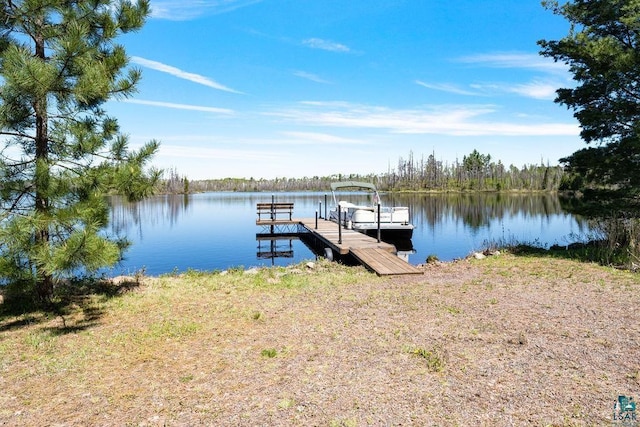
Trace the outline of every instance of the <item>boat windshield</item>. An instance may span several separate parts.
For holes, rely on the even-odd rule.
[[[334,205],[338,207],[338,202],[336,194],[336,191],[343,190],[369,190],[367,191],[364,192],[369,196],[367,199],[371,205],[376,206],[381,200],[378,192],[375,185],[366,182],[348,181],[344,182],[337,182],[331,184],[331,188],[333,197]],[[372,194],[374,197],[369,198]]]

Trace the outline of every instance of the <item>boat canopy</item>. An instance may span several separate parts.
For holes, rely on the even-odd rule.
[[[368,189],[377,192],[376,186],[370,183],[353,181],[345,181],[343,182],[339,182],[331,183],[331,190],[334,191],[338,190],[338,189],[354,187]]]

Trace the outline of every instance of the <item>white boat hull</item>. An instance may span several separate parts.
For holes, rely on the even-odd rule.
[[[375,236],[378,229],[387,236],[392,237],[411,238],[414,226],[409,222],[409,211],[408,207],[381,207],[378,221],[378,215],[377,208],[374,207],[354,205],[346,202],[340,202],[339,205],[341,213],[341,222],[344,227]],[[330,218],[333,222],[338,222],[338,211],[335,209],[331,211]]]

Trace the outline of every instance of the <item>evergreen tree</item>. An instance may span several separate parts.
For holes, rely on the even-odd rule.
[[[568,64],[576,84],[573,88],[558,89],[556,101],[572,109],[582,128],[581,135],[585,142],[594,146],[579,151],[561,161],[567,164],[570,172],[579,174],[585,184],[612,189],[622,189],[626,195],[637,193],[640,186],[640,176],[637,172],[640,162],[640,2],[633,0],[574,0],[560,4],[556,1],[544,1],[543,6],[566,19],[572,25],[568,35],[557,41],[540,40],[543,55]]]
[[[149,13],[149,0],[4,0],[0,10],[0,278],[33,285],[41,299],[51,298],[55,278],[81,271],[92,271],[119,261],[124,244],[104,236],[101,231],[108,222],[108,207],[103,196],[111,190],[125,194],[131,199],[139,199],[150,193],[160,172],[146,167],[159,145],[153,140],[137,151],[129,151],[127,137],[120,133],[117,122],[101,107],[108,99],[131,96],[141,73],[134,69],[126,70],[128,59],[122,46],[114,42],[118,35],[140,29]]]

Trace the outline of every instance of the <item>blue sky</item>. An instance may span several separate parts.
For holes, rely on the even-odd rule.
[[[260,178],[318,176],[355,173],[383,173],[396,167],[399,157],[407,158],[411,151],[417,160],[434,152],[438,160],[451,163],[476,149],[508,165],[558,163],[558,159],[584,147],[572,112],[553,102],[555,89],[573,84],[566,67],[538,55],[538,39],[558,39],[567,33],[569,24],[542,8],[538,0],[160,0],[151,0],[152,16],[141,31],[121,38],[133,65],[144,71],[138,93],[128,100],[108,102],[107,110],[119,120],[122,130],[130,135],[132,147],[154,138],[162,143],[154,165],[174,169],[192,179],[235,177]]]

